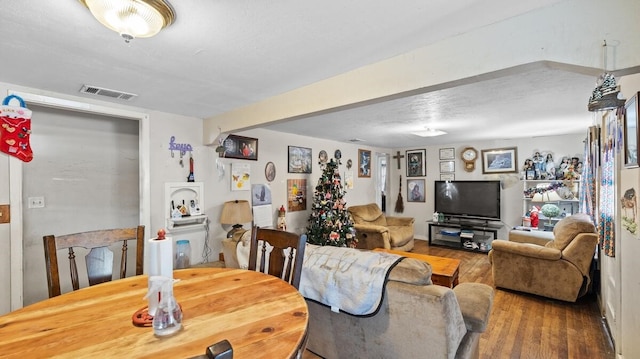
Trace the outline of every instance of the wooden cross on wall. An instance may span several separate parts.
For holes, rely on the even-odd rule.
[[[397,159],[397,165],[398,169],[401,169],[401,159],[405,157],[405,156],[400,154],[400,151],[397,151],[397,155],[393,156],[394,159]]]

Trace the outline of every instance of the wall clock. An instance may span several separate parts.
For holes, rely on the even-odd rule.
[[[475,148],[471,147],[466,147],[461,153],[461,159],[462,159],[464,163],[464,167],[465,171],[470,172],[474,171],[475,169],[475,163],[478,157],[478,152]]]

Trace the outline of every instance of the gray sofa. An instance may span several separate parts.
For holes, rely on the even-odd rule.
[[[309,331],[307,349],[325,358],[477,358],[479,354],[479,338],[486,328],[493,301],[493,288],[485,284],[473,283],[461,283],[453,289],[431,284],[431,267],[426,263],[415,259],[405,258],[390,271],[381,307],[375,315],[368,317],[358,317],[343,313],[332,312],[330,308],[313,301],[307,300],[309,308]]]

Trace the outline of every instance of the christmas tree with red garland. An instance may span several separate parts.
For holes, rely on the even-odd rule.
[[[314,190],[313,201],[309,218],[309,224],[307,228],[307,242],[312,244],[324,246],[328,245],[340,247],[356,247],[357,241],[351,218],[346,208],[346,202],[344,199],[345,192],[341,183],[341,179],[338,168],[339,163],[332,159],[323,166],[323,171]]]

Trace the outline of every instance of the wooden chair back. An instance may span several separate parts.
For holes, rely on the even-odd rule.
[[[121,278],[126,277],[128,241],[135,240],[136,246],[136,275],[143,275],[144,241],[144,225],[139,227],[91,231],[59,236],[49,235],[43,237],[49,298],[61,295],[60,277],[57,250],[68,249],[68,254],[72,286],[74,290],[78,290],[80,286],[74,246],[88,249],[89,253],[85,256],[89,286],[104,282],[111,281],[114,269],[113,253],[108,247],[122,241],[122,249],[119,273]]]
[[[306,244],[306,235],[298,235],[294,233],[278,230],[254,227],[252,232],[248,268],[250,270],[257,270],[280,278],[288,282],[297,289],[299,288],[303,261]],[[273,247],[272,253],[267,253],[267,243]],[[258,266],[258,252],[262,253]],[[290,249],[287,253],[285,257],[285,249]],[[266,265],[266,258],[268,258],[268,269]],[[258,242],[262,240],[262,245]]]

